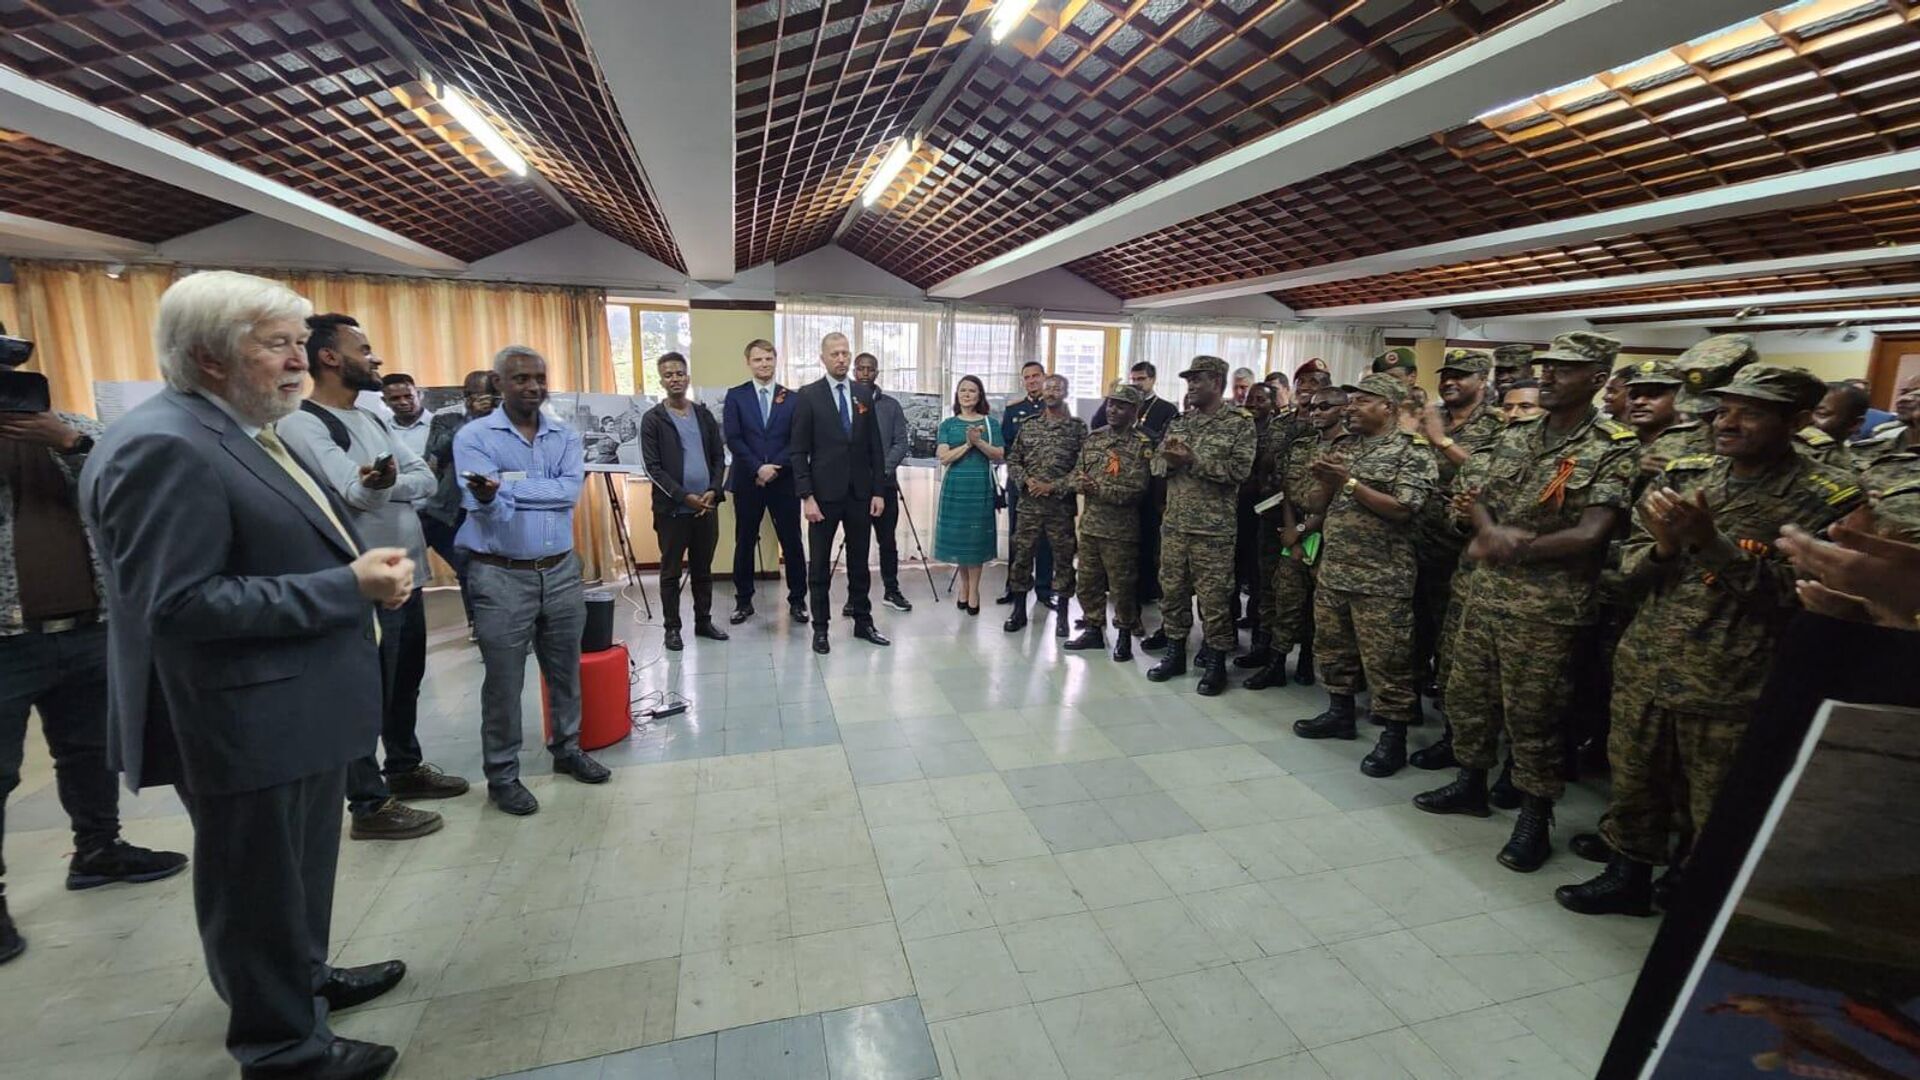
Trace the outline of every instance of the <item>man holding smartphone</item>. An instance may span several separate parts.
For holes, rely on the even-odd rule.
[[[440,814],[414,809],[399,800],[451,798],[467,792],[469,784],[424,762],[417,735],[417,699],[425,665],[426,633],[423,586],[429,577],[424,536],[414,505],[432,497],[438,485],[430,469],[380,416],[355,404],[360,391],[380,391],[379,359],[358,323],[348,315],[329,314],[309,317],[307,351],[313,388],[300,410],[277,424],[282,440],[321,470],[322,478],[348,508],[352,526],[370,546],[405,548],[415,567],[415,588],[404,606],[379,612],[383,697],[382,742],[387,753],[383,772],[371,752],[348,768],[348,799],[353,839],[407,840],[435,832],[444,825]]]

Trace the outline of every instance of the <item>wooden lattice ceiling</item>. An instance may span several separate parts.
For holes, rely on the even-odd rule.
[[[967,0],[736,0],[735,261],[743,269],[772,260],[789,260],[826,243],[887,147],[903,133],[983,22],[988,8]]]
[[[1753,310],[1754,314],[1773,316],[1805,314],[1809,316],[1808,323],[1795,325],[1832,325],[1832,318],[1821,320],[1817,316],[1845,311],[1920,308],[1920,287],[1916,287],[1912,292],[1900,295],[1766,306]],[[1727,308],[1688,312],[1683,315],[1661,317],[1638,316],[1592,319],[1593,325],[1639,324],[1663,318],[1697,320],[1724,320],[1725,328],[1736,329],[1740,326],[1740,312],[1748,308]],[[1782,328],[1784,324],[1769,323],[1762,328],[1770,330]]]
[[[1586,310],[1632,305],[1822,290],[1910,284],[1920,285],[1920,261],[1871,266],[1788,273],[1712,281],[1610,291],[1571,298],[1562,297],[1462,306],[1451,309],[1454,316],[1469,324],[1516,315],[1558,312],[1574,308]]]
[[[1354,304],[1407,300],[1481,290],[1601,279],[1622,275],[1867,249],[1888,244],[1920,243],[1920,188],[1905,188],[1846,199],[1831,204],[1740,216],[1640,234],[1612,237],[1576,245],[1539,249],[1503,257],[1300,287],[1273,294],[1285,304],[1303,311]]]
[[[1347,258],[1569,217],[1920,146],[1920,10],[1905,0],[1821,0],[1559,91],[1544,99],[1099,252],[1068,267],[1111,293],[1134,297],[1289,271]]]
[[[244,211],[206,197],[10,131],[0,131],[0,211],[86,229],[147,243],[157,243],[240,216]]]
[[[440,251],[471,261],[563,227],[571,220],[531,185],[499,178],[460,145],[407,66],[376,38],[341,0],[139,0],[0,0],[0,63]]]
[[[681,255],[650,188],[569,0],[398,0],[387,5],[414,46],[469,93],[486,101],[506,122],[503,128],[532,166],[577,208],[587,223],[674,268],[684,270]]]

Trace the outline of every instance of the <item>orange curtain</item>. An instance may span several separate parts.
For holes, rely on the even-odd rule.
[[[127,267],[111,278],[100,264],[55,263],[15,260],[16,284],[13,290],[17,318],[0,313],[12,333],[32,338],[37,344],[31,367],[49,376],[55,409],[94,414],[92,385],[96,381],[149,381],[161,379],[152,351],[152,330],[160,296],[174,279],[171,267]]]

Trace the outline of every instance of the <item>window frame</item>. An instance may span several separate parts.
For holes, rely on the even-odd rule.
[[[606,301],[610,353],[612,352],[611,333],[611,312],[615,307],[627,310],[633,347],[631,360],[632,394],[659,398],[663,396],[657,387],[649,388],[648,365],[655,358],[643,356],[640,343],[642,339],[640,328],[643,314],[673,314],[687,320],[689,344],[687,351],[691,364],[691,318],[689,305],[670,301],[623,299],[609,297]],[[618,376],[618,363],[616,359],[616,387]],[[657,384],[657,374],[651,380]]]

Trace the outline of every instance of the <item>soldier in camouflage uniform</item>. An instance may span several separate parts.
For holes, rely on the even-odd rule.
[[[1894,402],[1896,419],[1882,424],[1873,431],[1870,438],[1858,446],[1854,466],[1863,470],[1875,464],[1879,457],[1888,453],[1912,451],[1920,447],[1920,375],[1911,375],[1899,381]]]
[[[1239,501],[1238,570],[1249,586],[1249,606],[1254,614],[1254,631],[1248,652],[1232,659],[1234,667],[1249,669],[1264,667],[1271,659],[1272,629],[1277,618],[1274,576],[1280,556],[1280,512],[1277,505],[1262,513],[1254,508],[1279,490],[1278,461],[1289,437],[1281,417],[1273,410],[1270,390],[1262,386],[1251,387],[1244,406],[1256,423],[1256,449],[1253,470],[1241,486]],[[1250,553],[1253,566],[1245,565]]]
[[[1619,350],[1618,340],[1588,331],[1558,336],[1548,351],[1536,357],[1544,416],[1511,424],[1490,450],[1486,484],[1472,508],[1473,534],[1464,556],[1475,563],[1459,626],[1446,695],[1461,772],[1453,784],[1416,796],[1415,806],[1433,813],[1489,814],[1486,775],[1495,762],[1498,734],[1504,726],[1512,742],[1521,813],[1498,861],[1517,871],[1534,871],[1548,857],[1552,807],[1564,788],[1563,712],[1569,695],[1569,660],[1583,629],[1595,621],[1597,584],[1609,539],[1627,504],[1636,436],[1630,428],[1601,417],[1591,402],[1606,380]]]
[[[1817,532],[1864,502],[1851,475],[1797,455],[1792,440],[1824,393],[1824,383],[1802,369],[1754,363],[1716,392],[1715,454],[1677,457],[1639,506],[1621,570],[1641,601],[1619,647],[1611,740],[1612,798],[1600,832],[1615,855],[1605,872],[1589,882],[1560,888],[1555,899],[1577,913],[1652,914],[1651,867],[1669,861],[1669,829],[1675,812],[1696,831],[1705,824],[1767,675],[1778,634],[1797,607],[1795,571],[1773,545],[1785,523]]]
[[[1295,683],[1309,686],[1315,681],[1313,608],[1316,559],[1309,552],[1317,552],[1325,511],[1309,511],[1308,504],[1320,486],[1309,471],[1314,460],[1331,455],[1350,460],[1359,438],[1347,432],[1345,421],[1350,400],[1345,389],[1325,388],[1315,391],[1303,406],[1312,433],[1291,438],[1278,464],[1280,487],[1287,497],[1279,508],[1282,555],[1275,568],[1275,621],[1272,625],[1271,662],[1242,683],[1247,689],[1258,690],[1286,683],[1286,660],[1297,643],[1301,651],[1295,669]]]
[[[1180,376],[1187,381],[1190,407],[1171,423],[1150,465],[1153,472],[1167,477],[1167,502],[1163,524],[1160,569],[1163,628],[1168,640],[1168,653],[1147,675],[1152,681],[1165,681],[1187,671],[1187,636],[1192,624],[1193,599],[1198,598],[1205,642],[1196,659],[1203,672],[1197,691],[1211,697],[1226,689],[1226,663],[1237,642],[1229,596],[1234,582],[1232,541],[1236,531],[1235,494],[1252,469],[1256,443],[1253,420],[1244,410],[1222,399],[1229,371],[1224,359],[1199,355]]]
[[[1636,475],[1633,492],[1636,501],[1652,478],[1657,477],[1669,462],[1678,457],[1700,452],[1701,443],[1710,437],[1710,432],[1695,414],[1678,409],[1678,398],[1685,380],[1674,362],[1652,358],[1638,363],[1628,379],[1628,424],[1634,428],[1639,445],[1636,455]]]
[[[1450,598],[1450,584],[1465,540],[1447,523],[1447,505],[1455,474],[1471,455],[1491,445],[1506,427],[1497,412],[1488,406],[1488,380],[1493,367],[1490,350],[1466,348],[1447,349],[1439,373],[1439,401],[1429,405],[1422,418],[1423,434],[1431,447],[1438,473],[1435,497],[1428,499],[1414,519],[1415,549],[1419,567],[1416,589],[1416,633],[1414,661],[1421,686],[1436,678],[1439,633]]]
[[[1533,377],[1533,346],[1526,344],[1509,344],[1496,347],[1493,351],[1495,402],[1502,401],[1514,382]]]
[[[1363,684],[1371,688],[1373,716],[1384,724],[1376,746],[1360,762],[1363,774],[1389,777],[1406,763],[1406,731],[1421,709],[1413,665],[1415,550],[1411,522],[1431,496],[1439,475],[1425,438],[1398,431],[1395,418],[1407,388],[1391,374],[1376,372],[1350,388],[1349,423],[1358,439],[1349,457],[1321,456],[1309,468],[1318,486],[1307,501],[1308,512],[1324,512],[1322,555],[1318,563],[1314,613],[1318,651],[1330,702],[1324,713],[1294,723],[1295,735],[1308,739],[1356,738],[1355,695]]]
[[[1414,350],[1403,345],[1382,351],[1371,363],[1371,373],[1387,374],[1399,381],[1405,389],[1412,390],[1417,383],[1418,368]]]
[[[1117,662],[1132,660],[1132,636],[1142,631],[1135,585],[1140,553],[1139,501],[1147,493],[1152,441],[1136,427],[1137,414],[1145,395],[1124,381],[1116,381],[1105,400],[1107,424],[1085,437],[1077,464],[1062,485],[1087,499],[1079,524],[1077,586],[1086,625],[1082,633],[1064,645],[1065,650],[1103,649],[1107,596],[1112,593],[1116,642],[1113,657]]]
[[[1059,600],[1055,635],[1067,637],[1074,580],[1076,498],[1062,482],[1076,465],[1087,427],[1067,409],[1068,379],[1052,374],[1043,381],[1042,413],[1022,421],[1020,435],[1007,452],[1008,484],[1020,492],[1021,509],[1017,530],[1011,540],[1012,558],[1009,586],[1013,594],[1011,614],[1002,626],[1006,632],[1018,632],[1028,624],[1026,595],[1033,585],[1033,555],[1042,535],[1049,541],[1054,554],[1052,587]]]

